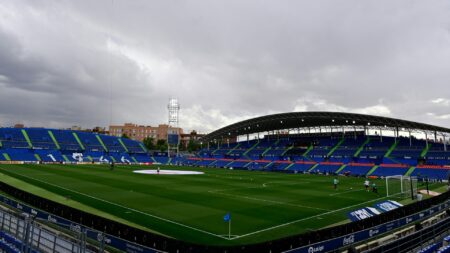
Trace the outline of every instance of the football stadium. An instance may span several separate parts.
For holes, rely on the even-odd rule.
[[[382,253],[450,253],[450,1],[399,0],[395,1],[262,0],[132,0],[0,0],[0,253]]]
[[[224,127],[204,136],[201,140],[202,148],[196,154],[179,155],[175,153],[149,152],[141,142],[107,135],[68,130],[29,128],[0,128],[1,173],[2,237],[5,243],[22,250],[24,245],[33,252],[93,251],[164,252],[320,252],[342,250],[353,250],[375,252],[413,250],[425,245],[436,248],[445,243],[450,228],[448,180],[450,175],[450,154],[446,141],[450,133],[450,129],[411,121],[368,115],[327,112],[297,112],[271,115],[250,119]],[[423,140],[416,135],[426,136]]]

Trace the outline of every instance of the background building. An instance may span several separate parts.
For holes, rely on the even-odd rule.
[[[173,134],[177,134],[180,138],[183,133],[183,129],[178,127],[170,127],[166,124],[161,124],[156,127],[152,126],[147,126],[130,123],[126,123],[123,125],[115,125],[109,126],[109,134],[113,136],[121,137],[125,134],[127,136],[131,139],[141,141],[148,137],[152,138],[156,141],[161,140],[167,140],[168,133]]]

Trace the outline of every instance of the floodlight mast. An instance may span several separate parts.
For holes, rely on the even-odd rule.
[[[179,133],[180,135],[178,126],[179,122],[179,114],[180,106],[177,98],[171,98],[169,99],[168,110],[169,114],[168,115],[168,123],[167,136],[168,156],[170,159],[170,151],[171,149],[176,150],[176,154],[178,155],[179,151],[179,144],[180,142]],[[171,133],[172,129],[172,128],[176,129],[176,133],[178,137],[177,140],[176,147],[171,147],[171,145],[169,137]]]

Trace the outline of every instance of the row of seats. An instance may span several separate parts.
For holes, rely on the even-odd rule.
[[[141,143],[136,141],[105,135],[87,132],[66,130],[35,128],[25,128],[21,129],[17,128],[0,128],[0,148],[5,149],[25,149],[27,148],[38,149],[72,151],[94,151],[117,152],[144,153],[147,152]]]
[[[23,242],[15,237],[9,234],[2,231],[0,231],[0,250],[1,250],[7,253],[20,253],[23,246]],[[31,250],[29,252],[33,253],[37,253],[39,252],[35,250]]]
[[[418,251],[417,253],[450,253],[450,235],[449,235],[443,238],[442,242],[440,242],[434,243],[427,246]]]

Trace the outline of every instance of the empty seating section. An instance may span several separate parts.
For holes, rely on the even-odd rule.
[[[340,140],[341,139],[336,137],[332,138],[322,137],[323,138],[314,139],[312,140],[313,148],[307,155],[316,161],[323,161],[324,159],[332,149]]]
[[[72,131],[62,130],[51,130],[52,133],[59,144],[61,148],[61,150],[74,151],[82,151],[82,148],[77,141],[74,136]]]
[[[349,158],[353,157],[362,144],[365,142],[366,138],[365,136],[357,136],[353,137],[347,137],[335,151],[333,152],[332,157],[337,158]]]
[[[29,148],[29,145],[23,134],[20,129],[10,128],[0,128],[0,140],[2,143],[2,148]]]
[[[230,168],[255,170],[320,173],[335,173],[358,176],[376,176],[405,175],[408,171],[412,176],[417,176],[443,180],[448,179],[450,168],[450,152],[443,144],[406,137],[391,137],[367,136],[363,134],[330,135],[322,134],[275,135],[267,136],[259,140],[253,140],[217,145],[213,148],[204,147],[195,157],[176,157],[170,158],[159,153],[152,157],[145,148],[142,143],[128,139],[77,131],[35,128],[18,129],[14,128],[0,128],[0,161],[51,162],[87,162],[148,163],[170,164],[220,168]]]
[[[402,175],[406,174],[406,173],[409,169],[409,167],[405,165],[399,164],[382,164],[370,175],[373,176],[385,176]]]
[[[344,164],[342,163],[322,162],[323,163],[320,163],[314,168],[312,172],[329,173],[334,173]]]
[[[136,162],[149,163],[153,161],[140,142],[126,139],[120,139],[116,137],[76,131],[36,128],[26,128],[22,129],[14,128],[0,128],[0,140],[2,144],[0,147],[0,161],[15,161],[36,162],[40,161],[45,162],[112,162],[110,161],[128,163]],[[31,145],[29,143],[25,136],[30,139]]]
[[[405,160],[410,159],[416,160],[421,157],[420,156],[422,152],[425,148],[426,146],[426,142],[422,140],[418,140],[414,138],[400,137],[398,138],[397,139],[397,145],[390,155],[390,156],[394,158],[405,159]]]
[[[450,167],[446,166],[441,166],[425,165],[421,165],[417,167],[416,168],[411,175],[416,176],[420,178],[426,178],[442,180],[448,180],[450,175]]]
[[[87,151],[104,151],[104,149],[102,145],[97,138],[95,134],[83,132],[76,132],[80,140]]]
[[[345,174],[357,176],[364,176],[376,165],[372,164],[365,164],[351,163],[343,169],[340,173],[343,174]]]
[[[395,142],[395,138],[389,137],[384,137],[382,138],[378,136],[373,136],[375,137],[371,137],[369,143],[366,144],[363,149],[359,155],[361,157],[370,159],[375,160],[380,159],[385,156],[389,149]]]
[[[51,138],[49,134],[47,129],[29,128],[30,129],[26,129],[26,131],[29,137],[32,144],[33,148],[52,149],[57,149],[55,144]]]
[[[294,165],[288,167],[288,170],[301,172],[305,172],[311,169],[316,163],[312,162],[305,162],[307,163],[301,162],[297,162],[293,164]]]
[[[120,141],[122,141],[127,148],[129,153],[135,153],[142,154],[146,153],[146,151],[139,142],[125,138],[121,138]]]

